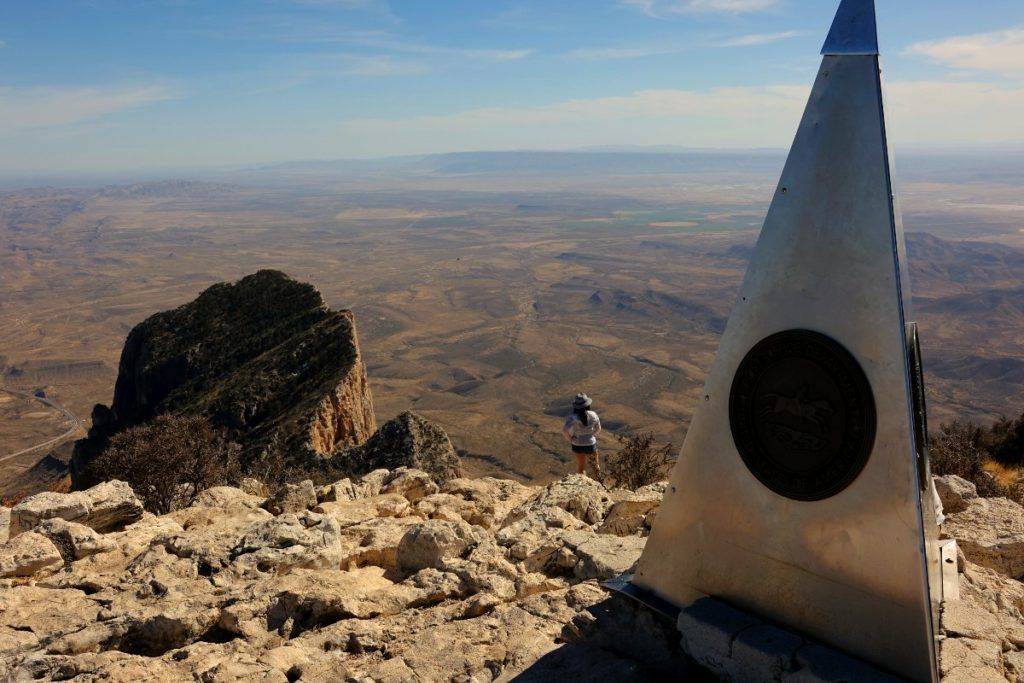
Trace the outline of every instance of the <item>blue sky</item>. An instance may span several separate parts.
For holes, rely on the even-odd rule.
[[[818,53],[837,3],[828,0],[15,0],[0,3],[0,169],[7,171],[146,168],[239,165],[299,159],[365,157],[481,149],[560,149],[609,145],[680,145],[692,147],[787,147],[820,59]],[[895,143],[907,147],[991,147],[1024,144],[1024,1],[986,0],[965,5],[961,0],[878,0],[881,39]]]

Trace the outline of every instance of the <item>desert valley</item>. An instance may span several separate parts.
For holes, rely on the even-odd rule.
[[[83,435],[93,404],[110,401],[122,346],[129,329],[149,315],[190,301],[207,286],[268,267],[319,287],[331,308],[353,309],[381,422],[409,408],[441,424],[450,435],[469,475],[495,474],[527,482],[549,482],[570,470],[560,429],[570,396],[582,388],[595,397],[608,431],[624,434],[650,430],[660,442],[681,443],[768,205],[784,157],[778,153],[616,152],[451,154],[367,162],[311,162],[201,174],[194,180],[95,178],[9,180],[0,194],[0,385],[0,494],[10,496],[51,485],[62,477],[72,438]],[[1024,205],[1019,202],[1024,181],[1013,153],[985,155],[906,155],[899,167],[916,319],[921,326],[932,425],[958,417],[985,423],[1024,407]]]

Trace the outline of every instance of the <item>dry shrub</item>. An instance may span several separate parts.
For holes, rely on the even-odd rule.
[[[931,435],[929,454],[932,473],[939,475],[957,475],[975,484],[980,495],[987,497],[1006,497],[1024,504],[1024,486],[1018,481],[1021,477],[1021,456],[1017,455],[1019,446],[1016,441],[1024,428],[1023,419],[1015,421],[1003,419],[987,429],[971,422],[957,420],[951,423],[942,424],[939,433]]]
[[[673,463],[672,454],[674,450],[671,443],[656,447],[654,435],[650,433],[640,433],[629,437],[620,437],[620,441],[623,445],[619,452],[607,459],[604,470],[607,478],[615,487],[634,490],[666,479]]]
[[[210,487],[227,484],[238,477],[237,457],[240,446],[231,442],[204,417],[161,415],[151,422],[124,431],[112,437],[109,446],[89,466],[90,477],[97,481],[119,479],[128,483],[143,502],[146,509],[157,514],[164,514],[191,504],[200,491]]]
[[[990,496],[995,495],[993,478],[984,470],[984,465],[988,458],[988,453],[985,447],[985,434],[982,428],[973,423],[957,420],[951,423],[942,423],[939,433],[931,436],[930,441],[929,456],[932,473],[939,475],[955,475],[974,483],[978,488],[980,494]]]

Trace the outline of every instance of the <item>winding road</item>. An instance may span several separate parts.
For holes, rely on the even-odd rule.
[[[5,387],[0,387],[0,391],[16,396],[38,401],[62,413],[66,419],[71,422],[70,428],[59,436],[46,441],[10,454],[0,455],[0,462],[7,461],[34,451],[53,447],[75,435],[78,430],[84,426],[84,422],[63,406],[54,400],[26,392]]]

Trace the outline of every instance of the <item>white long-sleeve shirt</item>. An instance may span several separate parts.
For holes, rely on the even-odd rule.
[[[592,446],[597,444],[597,436],[602,429],[599,417],[595,411],[587,411],[588,420],[588,424],[584,425],[574,412],[568,416],[563,427],[563,432],[571,438],[573,445],[580,446]]]

